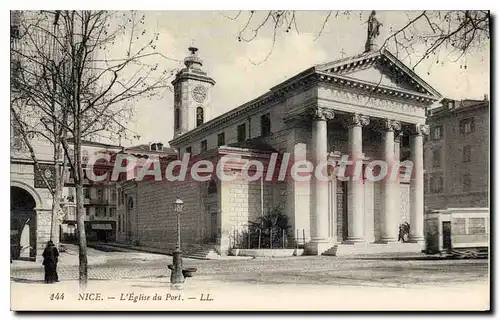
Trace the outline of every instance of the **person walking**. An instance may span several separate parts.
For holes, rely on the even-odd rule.
[[[58,282],[57,266],[59,253],[51,239],[47,244],[44,250],[43,255],[43,263],[45,270],[45,283],[51,283]]]

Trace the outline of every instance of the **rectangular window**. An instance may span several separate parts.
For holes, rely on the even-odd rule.
[[[475,131],[474,118],[468,118],[460,121],[460,133],[463,134],[467,134],[471,133]]]
[[[221,146],[225,145],[225,133],[223,132],[224,133],[219,133],[217,137],[218,146]]]
[[[20,37],[20,35],[19,26],[15,25],[11,25],[10,28],[10,37],[14,39],[19,39]]]
[[[87,207],[85,209],[85,214],[87,218],[90,216],[90,209],[91,208]]]
[[[106,215],[106,208],[104,207],[96,207],[95,216],[98,217],[105,217]]]
[[[118,195],[118,198],[119,196],[118,202],[120,205],[123,204],[123,198],[122,189],[120,188],[119,187],[117,191]]]
[[[246,124],[242,124],[237,127],[237,141],[240,142],[244,142],[246,139]]]
[[[485,219],[483,218],[470,218],[469,221],[469,229],[468,234],[482,234],[486,233]]]
[[[18,124],[14,124],[13,126],[12,124],[12,132],[11,136],[12,138],[11,142],[13,150],[14,149],[19,150],[23,149],[23,141],[20,127]]]
[[[74,202],[75,200],[74,193],[74,189],[71,187],[69,187],[68,190],[68,194],[67,201],[70,202]]]
[[[83,194],[84,198],[90,198],[90,189],[88,188],[83,188]]]
[[[110,191],[111,195],[111,203],[114,204],[116,203],[117,196],[116,189],[112,188]]]
[[[118,231],[121,232],[121,214],[118,219]]]
[[[100,188],[97,188],[97,197],[99,200],[103,200],[104,198],[104,190],[101,186]]]
[[[176,130],[180,129],[180,110],[179,108],[175,108],[174,113],[174,127]],[[179,96],[177,92],[176,94],[176,100],[178,96]]]
[[[114,207],[110,207],[109,212],[109,216],[110,218],[114,218],[116,214],[116,208]]]
[[[471,178],[470,174],[464,174],[463,177],[463,191],[466,192],[470,191],[471,189]]]
[[[77,220],[76,219],[76,207],[74,206],[65,206],[64,208],[66,216],[65,216],[64,220],[73,221]]]
[[[207,150],[207,140],[203,140],[203,142],[202,140],[200,146],[201,148],[201,153],[206,152]]]
[[[82,150],[81,153],[81,159],[82,163],[86,164],[88,162],[89,158],[89,152],[86,150]]]
[[[187,147],[186,149],[186,153],[191,154],[192,152],[192,148],[191,147]]]
[[[270,113],[261,116],[261,136],[267,137],[268,136],[271,134],[271,126]]]
[[[433,167],[440,167],[441,165],[441,153],[440,149],[434,149],[433,152]]]
[[[463,162],[470,162],[471,160],[471,146],[464,146],[463,149]]]
[[[432,127],[431,132],[431,139],[434,140],[438,140],[442,138],[443,132],[443,126],[441,125],[436,126]]]
[[[466,223],[465,218],[454,218],[452,222],[452,234],[455,235],[465,235],[466,233]]]

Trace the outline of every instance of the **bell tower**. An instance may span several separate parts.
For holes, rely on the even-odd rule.
[[[185,68],[181,69],[176,75],[175,79],[171,82],[174,88],[174,138],[179,136],[199,126],[208,121],[212,118],[211,101],[211,88],[215,85],[215,81],[206,74],[202,69],[203,63],[198,54],[198,48],[194,47],[189,47],[190,55],[184,59]]]

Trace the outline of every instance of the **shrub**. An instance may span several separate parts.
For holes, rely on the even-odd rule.
[[[287,248],[287,236],[290,226],[288,223],[288,216],[284,214],[281,206],[275,206],[274,208],[269,208],[266,214],[255,221],[248,222],[248,230],[239,233],[236,237],[235,244],[237,248],[282,248],[284,241]]]

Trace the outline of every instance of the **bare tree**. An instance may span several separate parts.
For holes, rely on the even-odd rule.
[[[68,135],[60,141],[74,180],[76,192],[76,209],[79,243],[79,278],[81,288],[85,288],[87,283],[87,244],[84,226],[85,216],[83,205],[83,190],[84,170],[91,171],[92,167],[82,163],[82,142],[84,138],[116,138],[116,134],[122,136],[132,115],[134,105],[139,99],[150,98],[161,93],[167,86],[167,81],[174,72],[170,70],[160,71],[158,60],[163,56],[155,52],[155,43],[160,35],[156,32],[152,33],[144,28],[145,15],[140,16],[135,12],[81,11],[72,10],[46,14],[58,14],[58,30],[46,28],[41,24],[30,24],[26,30],[35,30],[55,42],[57,54],[48,59],[53,67],[50,79],[55,79],[55,91],[44,93],[34,87],[47,78],[44,74],[35,73],[31,82],[22,82],[28,89],[23,90],[42,117],[48,123],[53,120]],[[53,117],[55,111],[45,104],[39,102],[53,99],[63,112],[64,117]],[[33,62],[33,58],[20,52],[22,58],[38,66],[39,62]],[[70,138],[73,145],[72,150],[67,142]],[[29,74],[24,68],[21,64],[22,73]],[[29,47],[34,43],[27,37]]]
[[[56,74],[62,63],[56,59],[55,38],[36,31],[36,26],[52,27],[54,34],[58,23],[58,14],[54,16],[53,20],[44,19],[44,15],[28,15],[21,19],[20,12],[14,12],[16,24],[10,27],[14,29],[11,35],[12,92],[11,99],[11,112],[13,123],[20,135],[25,146],[29,151],[31,158],[34,162],[36,170],[53,197],[50,239],[58,244],[58,230],[60,221],[64,215],[60,202],[64,184],[65,170],[64,161],[61,161],[61,141],[66,137],[66,131],[59,124],[57,118],[64,122],[66,118],[65,110],[61,108],[57,98],[57,83]],[[54,186],[50,184],[41,171],[32,140],[43,138],[53,146]],[[31,43],[29,47],[22,46],[22,41]],[[44,109],[51,113],[43,113]]]
[[[383,41],[382,48],[391,48],[398,55],[404,53],[408,56],[418,55],[417,61],[411,63],[413,68],[419,65],[423,60],[439,53],[442,48],[446,48],[447,52],[456,54],[460,57],[478,48],[490,38],[490,13],[486,10],[469,10],[461,11],[456,10],[452,11],[422,11],[400,12],[407,15],[407,23],[402,26],[392,26],[390,21],[384,22],[384,27],[389,29],[389,36]],[[273,51],[276,39],[280,33],[299,32],[299,12],[292,10],[272,10],[270,11],[240,11],[234,16],[225,16],[229,19],[242,23],[237,35],[238,41],[250,42],[263,33],[271,33],[272,45],[268,54],[261,63],[267,60]],[[367,19],[368,13],[348,11],[326,11],[323,19],[321,28],[317,31],[316,39],[322,36],[326,26],[341,16],[354,16],[359,14],[360,18],[365,14]],[[300,13],[303,17],[310,13]]]

